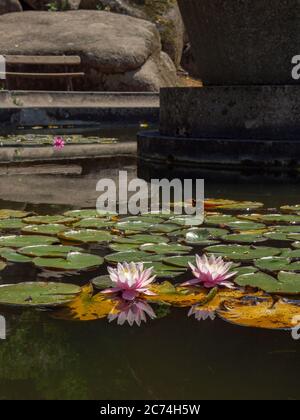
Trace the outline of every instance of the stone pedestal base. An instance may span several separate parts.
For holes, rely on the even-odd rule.
[[[300,167],[300,86],[218,86],[214,87],[162,89],[161,94],[161,107],[160,132],[141,133],[138,137],[138,153],[141,158],[167,162],[172,162],[259,166],[263,165],[291,167]]]

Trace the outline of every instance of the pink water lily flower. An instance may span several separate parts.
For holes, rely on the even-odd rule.
[[[65,142],[63,138],[59,136],[57,136],[56,138],[55,136],[53,143],[54,149],[58,150],[62,150],[65,146]]]
[[[187,286],[200,284],[206,288],[213,288],[218,286],[222,286],[230,288],[233,288],[234,286],[232,282],[226,281],[237,274],[236,272],[229,272],[233,264],[232,262],[226,262],[220,257],[216,257],[212,254],[209,259],[205,254],[201,257],[196,254],[196,267],[190,263],[189,264],[195,277],[195,278],[182,284],[183,286]]]
[[[151,306],[146,302],[142,300],[138,299],[131,301],[124,300],[120,299],[120,301],[112,313],[108,315],[109,323],[117,319],[118,325],[124,325],[127,321],[130,326],[133,326],[135,322],[139,327],[142,322],[147,322],[147,315],[152,319],[156,319],[156,315]]]
[[[125,263],[123,264],[119,263],[116,269],[109,267],[108,270],[111,280],[115,286],[115,287],[102,291],[102,293],[120,293],[123,300],[132,301],[140,295],[142,294],[149,295],[156,295],[149,290],[150,284],[154,281],[156,277],[153,273],[153,268],[145,269],[142,263],[136,263],[129,263],[131,264]]]

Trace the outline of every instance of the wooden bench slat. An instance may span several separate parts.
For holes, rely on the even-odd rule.
[[[26,78],[67,78],[84,77],[86,73],[81,72],[75,73],[27,73],[11,72],[1,73],[0,71],[0,76],[4,74],[7,76],[19,77]]]
[[[81,58],[78,56],[32,56],[8,55],[4,55],[7,65],[13,64],[18,65],[81,65]]]

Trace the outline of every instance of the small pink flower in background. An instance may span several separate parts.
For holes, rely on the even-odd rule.
[[[196,267],[190,263],[189,264],[195,277],[196,278],[182,284],[182,286],[187,286],[200,284],[206,288],[213,288],[218,286],[222,286],[230,288],[234,288],[234,284],[232,282],[226,281],[237,274],[236,272],[229,272],[233,264],[234,263],[230,262],[226,263],[221,257],[216,258],[213,254],[209,259],[206,255],[201,256],[196,255]]]
[[[147,322],[147,315],[152,319],[156,319],[156,315],[151,306],[146,302],[142,300],[137,299],[133,301],[120,300],[119,304],[115,307],[114,311],[119,311],[109,314],[108,317],[109,323],[117,319],[118,325],[124,325],[126,321],[132,327],[136,323],[139,327],[142,322]]]
[[[203,320],[211,319],[213,322],[216,318],[216,314],[215,311],[211,311],[201,310],[199,306],[195,305],[191,307],[189,312],[188,315],[189,317],[194,315],[196,320],[200,321]]]
[[[133,262],[129,264],[127,263],[121,264],[119,263],[116,269],[109,267],[108,270],[111,280],[115,287],[102,291],[102,293],[113,293],[111,294],[120,293],[123,300],[132,301],[140,295],[142,294],[149,295],[156,295],[149,290],[150,284],[155,280],[156,276],[153,276],[153,268],[145,269],[142,263],[137,264]]]
[[[54,138],[53,145],[55,150],[62,150],[65,146],[65,142],[63,138],[59,136],[58,136]]]

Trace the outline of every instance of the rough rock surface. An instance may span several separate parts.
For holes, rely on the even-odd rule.
[[[177,80],[175,67],[167,55],[162,53],[159,33],[152,23],[131,17],[107,12],[81,10],[64,12],[34,12],[14,13],[0,17],[0,24],[2,35],[0,39],[0,49],[3,54],[34,55],[79,55],[83,61],[79,71],[84,71],[86,75],[83,79],[74,79],[74,86],[76,90],[157,91],[161,87],[174,86]],[[57,82],[47,81],[45,87],[45,81],[23,79],[21,80],[11,80],[10,88],[37,89],[65,89],[65,81],[61,81],[61,86],[57,87]]]
[[[21,5],[18,0],[0,0],[0,15],[7,13],[15,12],[19,12],[23,10]]]
[[[31,9],[36,10],[59,10],[63,11],[64,10],[76,10],[80,7],[81,0],[23,0]]]
[[[95,9],[96,7],[118,13],[130,15],[131,16],[145,19],[155,23],[160,33],[162,42],[162,48],[172,59],[177,68],[180,64],[184,42],[184,27],[180,12],[177,4],[177,0],[81,0],[80,8],[90,8]]]

